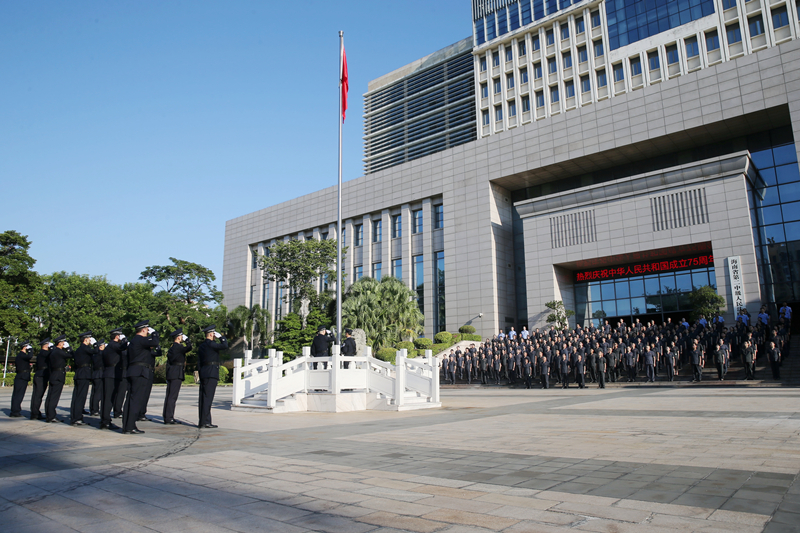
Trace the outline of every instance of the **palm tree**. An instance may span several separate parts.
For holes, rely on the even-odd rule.
[[[257,303],[251,309],[244,306],[240,306],[231,311],[228,316],[231,332],[235,338],[241,338],[245,344],[245,349],[255,349],[268,343],[268,332],[270,313],[262,308]]]
[[[380,282],[372,278],[364,277],[351,285],[344,297],[342,305],[343,325],[347,327],[364,329],[369,342],[375,350],[395,344],[405,339],[412,339],[422,332],[421,324],[424,317],[420,311],[416,301],[416,293],[410,289],[401,281],[393,277],[385,277]]]

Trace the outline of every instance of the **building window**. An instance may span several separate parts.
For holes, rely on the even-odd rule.
[[[342,228],[341,241],[342,239],[342,246],[345,246],[346,244],[346,228]]]
[[[580,46],[577,50],[579,62],[579,65],[588,61],[588,55],[587,51],[586,46]]]
[[[505,50],[506,60],[507,62],[511,62],[513,59],[513,50],[509,45]]]
[[[487,83],[481,83],[480,88],[481,99],[482,98],[487,98],[488,96],[488,87]]]
[[[251,310],[255,304],[256,305],[257,305],[256,300],[256,294],[257,286],[253,285],[250,290],[249,307]]]
[[[602,40],[597,40],[599,41],[594,41],[594,56],[597,58],[602,57],[604,54],[604,49]]]
[[[264,310],[268,310],[269,298],[269,282],[263,282],[262,293],[261,308]]]
[[[632,76],[640,75],[642,72],[641,62],[639,57],[634,58],[630,58],[631,77]]]
[[[402,259],[396,259],[392,261],[392,275],[399,280],[402,280]]]
[[[283,315],[282,313],[283,309],[284,293],[285,290],[283,281],[279,283],[278,293],[275,304],[273,315],[277,321],[281,320]]]
[[[725,10],[736,7],[736,0],[722,0],[722,5],[724,10]]]
[[[706,43],[706,47],[709,52],[714,50],[718,50],[720,47],[718,32],[715,30],[705,34]]]
[[[523,96],[521,100],[523,114],[525,112],[529,112],[530,110],[530,101],[529,96]]]
[[[738,43],[742,41],[741,32],[738,22],[725,27],[728,41],[728,44],[733,44]]]
[[[507,74],[507,88],[509,89],[513,89],[514,87],[514,78],[513,74],[509,74],[508,76]]]
[[[550,88],[551,99],[551,103],[556,103],[560,101],[558,86],[554,86]]]
[[[521,5],[522,24],[524,25],[528,24],[532,22],[531,13],[531,7],[530,2],[522,2]]]
[[[329,233],[327,232],[325,232],[321,234],[321,240],[324,241],[328,240],[329,236]]]
[[[546,32],[546,42],[547,46],[553,45],[554,43],[554,31],[551,29]]]
[[[373,225],[372,240],[373,243],[382,242],[382,220],[373,221]]]
[[[412,258],[412,263],[413,267],[412,272],[412,284],[417,294],[417,299],[420,312],[424,313],[424,266],[423,255],[417,255]]]
[[[542,70],[541,63],[536,63],[533,65],[534,73],[534,78],[537,79],[541,79],[542,77]]]
[[[570,80],[570,81],[566,82],[565,85],[565,95],[567,98],[571,98],[575,96],[574,83],[574,82]]]
[[[483,44],[485,40],[484,19],[479,19],[481,20],[475,21],[475,31],[476,41],[478,45]]]
[[[441,229],[444,227],[443,210],[443,204],[438,204],[433,206],[433,223],[434,229]]]
[[[515,117],[516,115],[516,105],[514,100],[508,102],[508,112],[510,117]]]
[[[685,40],[685,45],[687,58],[691,58],[699,56],[699,49],[698,42],[696,36]]]
[[[252,259],[251,268],[253,269],[257,269],[258,267],[258,252],[255,250],[251,250],[251,255]]]
[[[489,114],[488,110],[483,110],[482,113],[482,125],[486,126],[490,124]]]
[[[501,83],[499,78],[493,80],[494,92],[495,94],[499,94],[501,91]]]
[[[569,27],[567,23],[565,21],[565,23],[561,25],[561,40],[565,40],[569,39]]]
[[[536,51],[540,50],[540,37],[537,35],[532,38],[532,47],[534,51]]]
[[[485,57],[481,57],[480,62],[480,70],[481,72],[485,72],[487,69],[487,61]]]
[[[392,238],[402,238],[402,215],[400,214],[392,216]]]
[[[587,93],[591,91],[590,79],[588,75],[584,75],[586,76],[581,76],[580,80],[582,93]]]
[[[509,13],[509,25],[511,31],[518,29],[520,25],[519,22],[519,12],[517,6],[512,4],[508,7]]]
[[[648,59],[649,67],[650,71],[659,70],[660,66],[659,56],[657,51],[648,52]]]
[[[764,34],[764,26],[762,17],[760,14],[749,18],[748,21],[750,36],[753,37],[758,36]]]
[[[537,91],[535,96],[536,100],[536,104],[537,108],[541,108],[544,107],[545,103],[543,91]]]
[[[502,121],[503,118],[502,113],[502,106],[498,105],[497,107],[496,105],[494,109],[495,113],[495,121]]]
[[[776,29],[789,25],[789,19],[787,10],[786,6],[783,6],[772,10],[772,17],[773,27]]]
[[[363,266],[356,266],[355,268],[354,277],[354,281],[356,281],[360,280],[363,276]]]
[[[521,81],[522,84],[528,83],[528,72],[526,68],[522,69],[520,69],[520,73]]]
[[[620,63],[613,65],[613,74],[614,80],[615,82],[619,82],[624,81],[624,72],[623,65]]]
[[[601,19],[599,10],[598,10],[591,12],[591,18],[592,28],[594,28],[599,27],[601,23]]]
[[[607,79],[605,69],[602,69],[597,72],[597,83],[598,87],[606,87],[607,85]]]
[[[666,53],[669,66],[670,65],[677,64],[679,61],[679,56],[678,52],[677,45],[671,45],[666,47]]]
[[[490,41],[496,38],[497,34],[495,24],[495,13],[491,13],[486,16],[486,33],[487,41]]]
[[[564,69],[571,68],[572,66],[572,59],[571,54],[570,52],[566,52],[562,55],[563,59],[563,67]]]
[[[493,52],[492,55],[492,61],[493,67],[498,67],[500,64],[500,57],[498,52]]]
[[[502,8],[497,11],[498,35],[503,35],[508,32],[507,17],[506,10]]]
[[[436,305],[435,303],[436,317],[436,332],[446,331],[446,319],[445,296],[445,275],[444,252],[435,252],[436,261],[435,266],[435,276],[434,274]]]
[[[577,17],[575,20],[576,30],[576,34],[580,35],[581,34],[585,32],[585,25],[584,18],[582,17]]]
[[[524,40],[520,40],[519,42],[518,40],[518,55],[523,58],[526,54],[526,44]]]
[[[373,263],[372,268],[372,278],[378,281],[380,281],[382,276],[381,269],[382,271],[382,263],[378,262],[379,263]]]
[[[422,209],[412,211],[412,234],[422,233],[423,229],[423,213]]]
[[[553,74],[557,72],[557,63],[555,59],[549,59],[548,62],[548,70],[549,74]]]
[[[354,226],[354,246],[363,246],[363,224],[359,224]]]

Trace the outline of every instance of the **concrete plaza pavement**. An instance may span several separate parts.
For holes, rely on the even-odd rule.
[[[230,411],[230,388],[219,388],[212,416],[219,429],[197,430],[197,387],[183,388],[176,417],[193,425],[168,426],[155,422],[138,423],[145,435],[126,435],[97,429],[96,417],[85,418],[95,427],[75,427],[7,417],[11,389],[0,390],[0,530],[12,532],[229,532],[446,532],[450,533],[566,531],[639,532],[694,531],[713,532],[800,531],[800,389],[788,387],[691,387],[545,390],[471,389],[442,391],[443,409],[401,413],[381,412],[275,415]],[[159,422],[165,388],[155,386],[147,415]],[[65,387],[58,416],[65,419],[72,390]],[[29,389],[22,411],[27,415]]]

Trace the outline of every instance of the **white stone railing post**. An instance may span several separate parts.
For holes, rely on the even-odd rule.
[[[241,372],[242,363],[241,359],[234,359],[233,394],[233,406],[239,406],[241,399],[241,384],[242,378],[241,379],[242,370]]]
[[[365,346],[364,354],[367,359],[365,366],[366,374],[366,378],[365,389],[367,394],[369,394],[370,390],[369,386],[371,369],[370,366],[369,358],[372,357],[372,348],[369,346]]]
[[[268,408],[275,408],[277,400],[276,396],[277,392],[276,388],[276,384],[278,377],[276,367],[282,363],[283,353],[274,349],[270,349],[268,352],[269,361],[268,362],[268,373],[269,371],[267,394],[267,404]],[[280,358],[280,364],[278,361]]]
[[[439,370],[436,361],[438,360],[433,355],[431,350],[426,350],[426,354],[427,364],[430,365],[431,371],[431,391],[429,395],[431,403],[439,403],[439,378],[440,380]]]
[[[299,371],[302,371],[304,375],[304,386],[303,393],[308,393],[308,382],[310,374],[308,371],[312,368],[311,362],[307,362],[303,364]],[[302,348],[302,357],[311,358],[311,346],[306,346]],[[295,371],[298,371],[297,368]]]
[[[253,351],[251,350],[244,350],[244,366],[251,364],[252,360],[252,355]]]
[[[332,350],[330,376],[330,393],[335,394],[339,394],[340,390],[339,385],[340,355],[340,345],[334,343]]]
[[[406,365],[407,349],[403,349],[396,352],[396,366],[395,395],[395,404],[399,407],[403,406],[405,402]]]

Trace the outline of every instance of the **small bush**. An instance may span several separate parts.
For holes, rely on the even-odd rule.
[[[426,338],[419,338],[414,341],[414,346],[419,350],[430,349],[433,344],[433,340]]]
[[[230,374],[228,369],[224,366],[220,366],[219,369],[219,383],[223,383],[227,382],[229,374]]]
[[[400,350],[405,349],[409,351],[410,352],[415,349],[415,346],[413,342],[410,342],[407,341],[403,342],[397,343],[396,350]]]
[[[452,340],[453,344],[460,342],[462,339],[463,341],[462,335],[461,333],[457,333],[452,335]]]
[[[481,342],[482,339],[480,335],[472,334],[463,334],[462,336],[462,340],[467,341],[477,342]]]
[[[396,357],[396,349],[389,347],[385,348],[381,348],[375,355],[376,358],[382,361],[388,362],[395,365]]]
[[[470,325],[464,325],[459,328],[459,332],[463,334],[473,334],[476,332],[476,328],[474,326]]]
[[[154,370],[154,376],[153,383],[166,383],[166,364],[157,365]]]
[[[419,355],[422,355],[422,352],[417,350],[409,350],[407,353],[407,358],[415,358]]]
[[[451,333],[444,331],[435,334],[434,340],[436,344],[446,344],[451,345],[453,342],[453,337]]]
[[[186,385],[192,385],[196,384],[194,377],[192,374],[185,374],[183,384]]]
[[[443,343],[439,344],[434,344],[431,348],[433,355],[435,355],[445,350],[451,346],[453,345],[449,344],[446,344]]]

